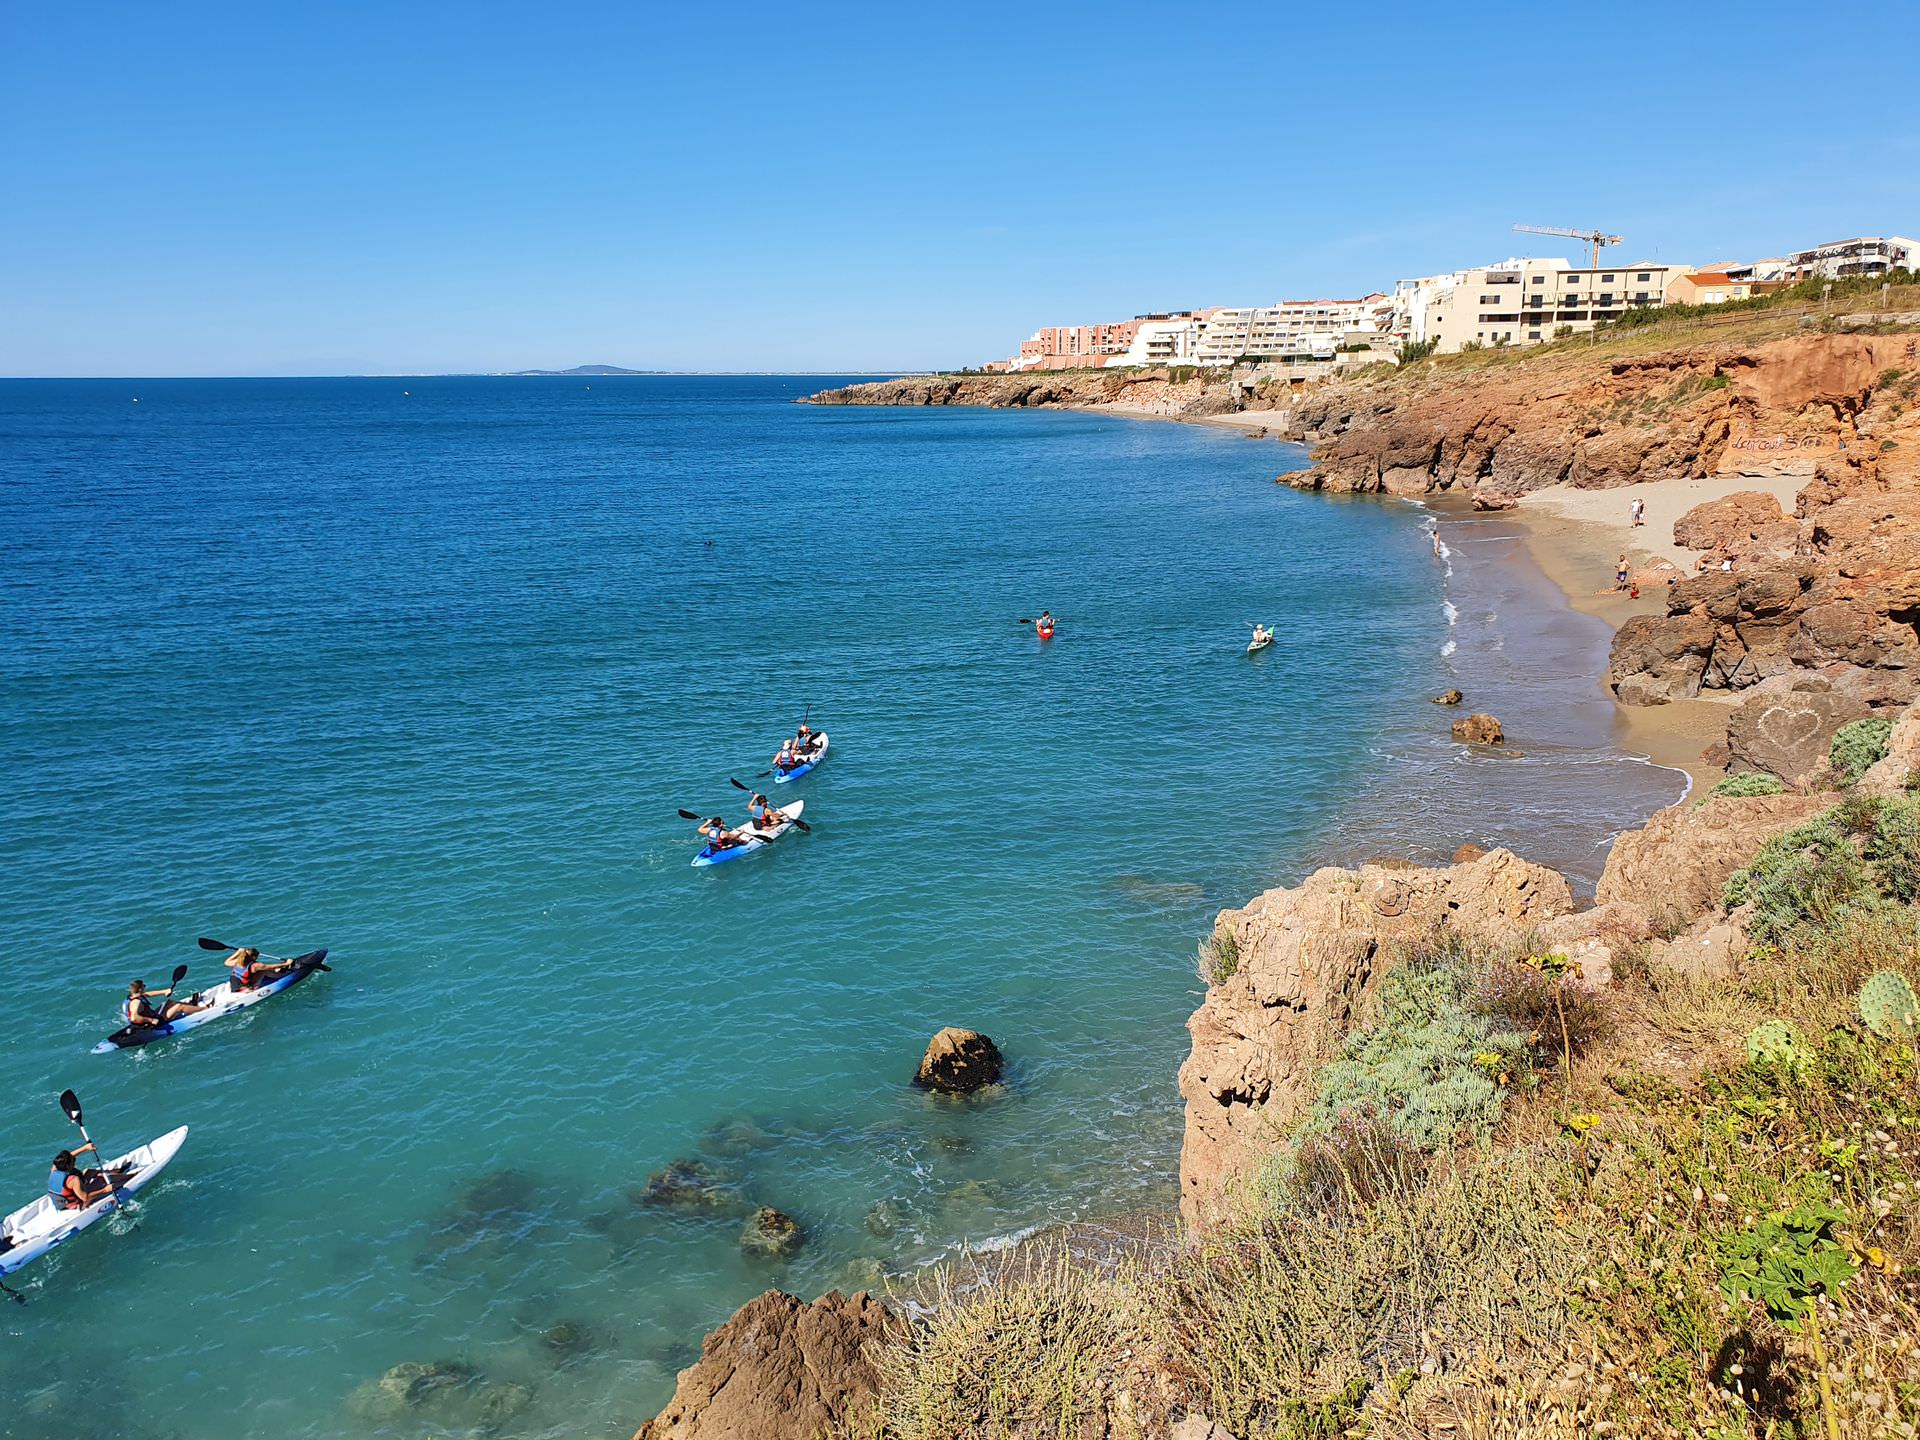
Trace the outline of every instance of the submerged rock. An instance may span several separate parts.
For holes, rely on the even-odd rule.
[[[892,1199],[882,1199],[874,1203],[867,1212],[865,1218],[865,1228],[873,1235],[884,1238],[893,1235],[901,1225],[904,1218],[899,1206]]]
[[[596,1347],[596,1338],[590,1327],[578,1321],[563,1321],[547,1328],[540,1336],[540,1347],[556,1364],[590,1352]]]
[[[1002,1054],[993,1041],[981,1033],[957,1027],[949,1027],[939,1031],[929,1044],[915,1077],[915,1084],[939,1093],[967,1094],[1000,1081],[1004,1066]]]
[[[1464,700],[1463,692],[1457,688],[1453,688],[1433,697],[1433,703],[1444,706],[1452,706],[1460,704]]]
[[[459,1361],[407,1362],[392,1367],[381,1376],[358,1387],[348,1399],[349,1410],[361,1418],[377,1422],[391,1422],[416,1412],[435,1417],[444,1416],[450,1408],[460,1408],[454,1402],[471,1400],[470,1393],[479,1386],[479,1372]]]
[[[804,1231],[789,1215],[770,1207],[761,1207],[748,1221],[740,1237],[741,1248],[749,1254],[767,1258],[787,1259],[800,1249],[805,1239]]]
[[[743,1202],[739,1190],[723,1172],[699,1159],[681,1158],[650,1174],[644,1186],[628,1192],[635,1203],[651,1207],[690,1210],[723,1210],[737,1207]]]
[[[724,1157],[740,1157],[776,1144],[780,1137],[773,1131],[750,1118],[718,1123],[704,1134],[699,1143],[700,1149],[707,1153]]]
[[[1480,712],[1465,717],[1452,723],[1451,732],[1454,739],[1468,744],[1497,745],[1504,743],[1504,731],[1497,718],[1488,713]]]

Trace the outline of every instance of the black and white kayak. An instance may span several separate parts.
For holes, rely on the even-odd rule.
[[[118,1208],[121,1199],[142,1189],[164,1169],[185,1141],[189,1127],[182,1126],[110,1162],[105,1168],[114,1181],[114,1191],[85,1208],[74,1210],[60,1208],[51,1195],[46,1195],[0,1220],[0,1277],[17,1271]]]
[[[288,989],[321,968],[328,952],[321,949],[290,959],[295,968],[273,980],[246,990],[235,990],[229,981],[189,996],[189,1002],[207,1007],[199,1012],[182,1016],[160,1025],[143,1027],[125,1026],[94,1046],[91,1053],[102,1054],[116,1050],[138,1048],[154,1041],[185,1033],[242,1011]]]

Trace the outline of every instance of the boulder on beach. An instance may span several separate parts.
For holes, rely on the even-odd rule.
[[[1481,711],[1452,722],[1451,731],[1453,739],[1469,744],[1482,745],[1498,745],[1504,742],[1504,731],[1497,718]]]
[[[1444,706],[1452,706],[1460,704],[1463,700],[1463,692],[1457,688],[1452,688],[1439,695],[1432,697],[1433,703]]]
[[[797,1252],[804,1242],[805,1235],[798,1223],[785,1213],[770,1207],[761,1207],[748,1221],[740,1238],[741,1248],[749,1254],[766,1258],[785,1259]]]
[[[967,1094],[1000,1081],[1004,1066],[1002,1054],[993,1041],[981,1033],[958,1027],[946,1027],[932,1037],[913,1082],[920,1087],[947,1094]]]
[[[1486,849],[1472,842],[1463,842],[1456,850],[1452,857],[1452,864],[1461,864],[1470,863],[1479,859],[1489,852]]]

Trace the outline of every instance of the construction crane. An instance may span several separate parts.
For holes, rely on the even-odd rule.
[[[1623,237],[1594,230],[1583,230],[1560,227],[1548,227],[1521,224],[1511,227],[1518,232],[1557,236],[1578,239],[1591,245],[1591,258],[1590,269],[1599,270],[1600,248],[1623,243]]]

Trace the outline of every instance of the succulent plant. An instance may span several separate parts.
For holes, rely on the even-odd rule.
[[[1806,1049],[1794,1027],[1787,1021],[1775,1019],[1765,1021],[1752,1028],[1744,1039],[1748,1061],[1757,1066],[1777,1068],[1793,1074],[1803,1068],[1808,1058]]]
[[[1901,973],[1891,970],[1882,970],[1872,975],[1863,985],[1858,1000],[1858,1007],[1863,1021],[1874,1034],[1888,1040],[1912,1038],[1920,1027],[1920,1003],[1910,982]]]

